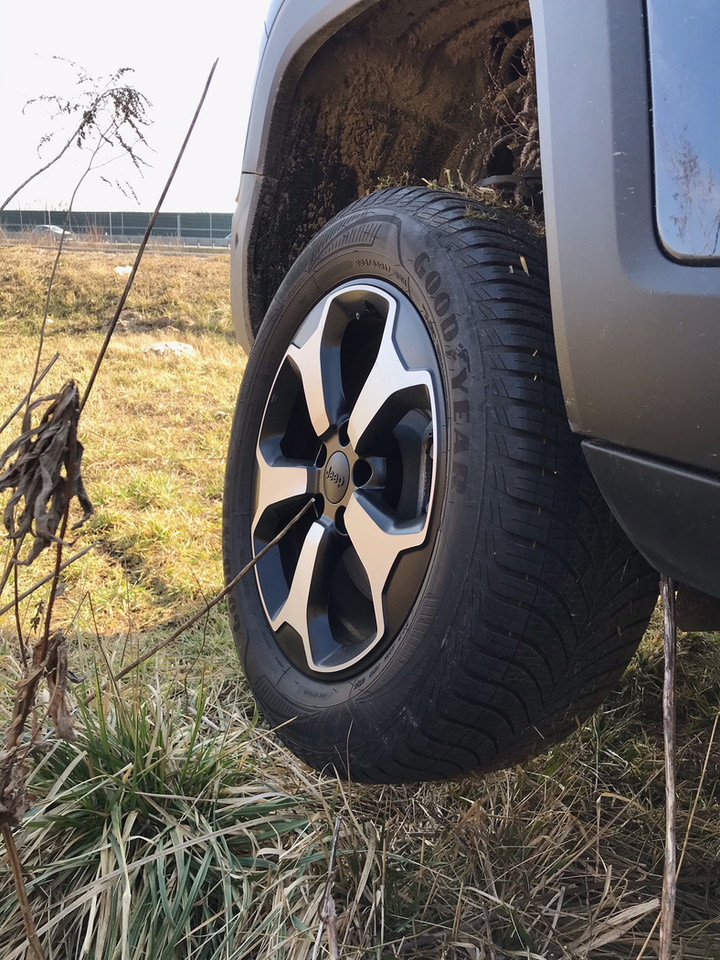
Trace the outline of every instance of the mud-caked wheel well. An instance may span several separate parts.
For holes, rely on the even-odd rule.
[[[261,194],[250,244],[247,279],[252,328],[256,331],[277,287],[302,248],[331,217],[357,198],[384,185],[425,183],[472,191],[483,185],[535,212],[540,209],[540,165],[531,22],[528,3],[490,0],[469,6],[464,0],[419,4],[413,0],[382,0],[341,29],[317,51],[304,69],[286,109],[276,109]]]

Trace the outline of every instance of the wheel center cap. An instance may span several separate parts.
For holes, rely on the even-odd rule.
[[[323,478],[324,494],[331,503],[336,504],[342,500],[347,491],[350,479],[350,469],[347,457],[340,451],[336,451],[328,460],[325,466]]]

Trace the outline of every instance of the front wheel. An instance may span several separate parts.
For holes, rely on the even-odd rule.
[[[233,630],[247,676],[263,713],[285,742],[308,763],[363,781],[403,782],[446,777],[507,764],[556,739],[598,704],[637,647],[655,602],[657,578],[623,536],[605,506],[567,424],[554,351],[543,243],[522,220],[450,194],[407,187],[377,193],[355,203],[317,234],[292,268],[270,307],[249,360],[238,403],[228,456],[224,514],[224,554],[227,579],[261,551],[309,500],[313,508],[229,595]]]

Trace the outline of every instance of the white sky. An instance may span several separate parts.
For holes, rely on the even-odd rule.
[[[141,178],[125,159],[102,170],[112,180],[130,180],[141,204],[104,184],[97,173],[84,182],[73,206],[79,210],[153,210],[170,171],[215,58],[221,58],[203,110],[163,210],[232,212],[239,181],[246,123],[262,31],[269,0],[212,0],[194,4],[163,0],[126,0],[113,4],[91,0],[0,0],[0,203],[35,169],[52,156],[52,144],[38,157],[37,146],[48,125],[48,115],[39,104],[22,115],[25,101],[44,94],[59,94],[71,99],[77,74],[66,65],[53,60],[53,55],[77,62],[91,77],[106,76],[124,66],[135,70],[124,79],[151,100],[146,138],[155,153],[143,152],[152,165]],[[11,208],[61,208],[68,204],[72,190],[88,159],[74,149],[56,165],[31,184],[10,204]]]

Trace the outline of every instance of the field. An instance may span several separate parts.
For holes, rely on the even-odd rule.
[[[182,256],[153,253],[147,256],[80,423],[85,484],[96,511],[64,555],[94,547],[64,572],[52,624],[67,636],[76,740],[57,742],[40,709],[36,721],[46,725],[30,766],[30,809],[16,834],[32,913],[47,958],[239,958],[300,960],[313,957],[502,960],[513,958],[636,960],[655,956],[664,833],[664,790],[661,716],[662,656],[659,619],[654,621],[620,688],[600,712],[565,742],[523,768],[418,788],[360,788],[312,773],[281,748],[257,716],[239,669],[222,604],[117,684],[108,678],[161,640],[221,589],[220,524],[224,458],[244,357],[231,335],[227,255]],[[678,669],[678,835],[683,848],[675,929],[677,957],[720,958],[720,645],[717,634],[682,635]],[[59,354],[39,393],[48,395],[70,377],[84,387],[125,278],[114,269],[128,264],[127,255],[76,249],[63,254],[51,295],[43,364]],[[22,397],[30,381],[54,250],[26,246],[0,248],[0,423]],[[0,711],[6,724],[23,668],[18,632],[32,645],[48,594],[41,591],[0,617]],[[6,960],[31,956],[4,852],[0,864],[0,955]],[[18,572],[19,593],[52,569],[50,556]],[[163,341],[181,341],[194,348],[189,356],[162,355],[150,348]],[[3,432],[3,449],[18,434],[16,420]],[[13,599],[12,580],[0,599],[0,608]]]

